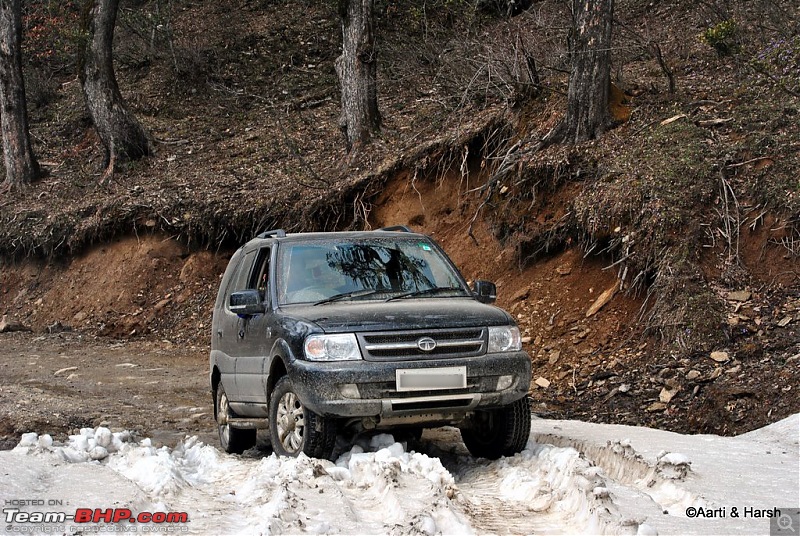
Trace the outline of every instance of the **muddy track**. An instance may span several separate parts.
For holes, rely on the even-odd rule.
[[[207,387],[207,355],[203,349],[183,348],[161,342],[135,341],[125,343],[68,332],[44,336],[22,333],[0,334],[0,448],[14,447],[21,433],[34,430],[62,439],[81,428],[104,424],[114,429],[129,429],[143,436],[152,437],[156,443],[170,445],[187,435],[198,435],[206,442],[215,444],[216,432],[212,418],[213,413]]]

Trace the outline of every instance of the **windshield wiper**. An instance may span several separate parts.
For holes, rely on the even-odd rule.
[[[314,306],[333,302],[341,300],[347,298],[352,298],[370,295],[379,292],[375,289],[363,289],[354,291],[337,294],[314,303]]]
[[[437,294],[441,292],[450,291],[459,291],[463,293],[464,289],[461,287],[433,287],[425,289],[409,292],[392,297],[386,300],[387,302],[390,301],[412,297],[416,297]]]

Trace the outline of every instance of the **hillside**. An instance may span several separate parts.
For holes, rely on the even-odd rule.
[[[311,0],[297,3],[236,0],[226,3],[155,0],[126,2],[117,29],[117,75],[128,103],[155,138],[157,155],[121,170],[108,185],[98,186],[103,155],[82,102],[69,35],[78,10],[71,2],[34,6],[27,15],[28,87],[34,147],[50,174],[29,189],[0,198],[0,314],[42,333],[71,329],[99,336],[148,338],[204,348],[217,282],[229,255],[239,244],[266,228],[334,230],[405,224],[436,237],[468,277],[497,280],[501,305],[518,317],[534,362],[534,411],[545,416],[659,426],[678,431],[732,433],[752,429],[800,411],[800,282],[800,126],[800,47],[795,6],[778,2],[619,2],[616,11],[612,108],[619,124],[600,139],[583,145],[533,149],[563,115],[568,65],[565,4],[544,0],[511,19],[467,2],[378,2],[380,138],[358,154],[347,155],[337,126],[339,107],[334,63],[341,41],[335,5]],[[522,83],[520,57],[534,56],[541,82],[536,88]],[[654,43],[677,84],[671,94]],[[586,314],[602,295],[611,300],[596,312]]]

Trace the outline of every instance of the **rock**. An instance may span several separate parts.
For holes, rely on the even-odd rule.
[[[161,300],[153,307],[154,311],[159,311],[165,307],[170,303],[172,302],[171,297],[168,297]]]
[[[78,367],[77,366],[73,366],[71,367],[67,367],[57,370],[54,374],[54,376],[58,376],[63,373],[65,372],[74,371],[78,369]]]
[[[713,380],[719,377],[722,373],[722,368],[720,367],[716,367],[709,377],[710,380]]]
[[[47,333],[52,334],[59,333],[73,330],[70,326],[62,324],[60,321],[56,321],[56,322],[52,324],[47,326],[46,329]]]
[[[518,291],[511,296],[510,301],[515,302],[525,300],[529,297],[531,289],[530,286]]]
[[[676,379],[672,378],[665,380],[665,385],[668,389],[673,390],[679,390],[683,387],[682,386]]]
[[[728,370],[727,373],[730,374],[735,374],[741,371],[741,367],[740,365],[736,365]]]
[[[792,316],[787,316],[778,322],[778,326],[780,327],[784,327],[788,325],[792,320]]]
[[[538,386],[545,389],[549,387],[551,383],[550,381],[543,377],[540,377],[536,379],[534,383]]]
[[[620,384],[617,389],[621,393],[626,393],[630,391],[631,387],[629,384]]]
[[[721,351],[715,351],[710,354],[711,359],[717,362],[726,362],[730,360],[729,354],[727,352]]]
[[[616,387],[613,389],[605,396],[604,401],[606,401],[606,402],[619,393],[619,389],[620,388]]]
[[[101,446],[95,446],[90,449],[88,453],[90,458],[97,461],[102,460],[108,457],[109,453],[108,453],[107,449]]]
[[[664,387],[661,391],[659,395],[659,399],[661,403],[668,404],[672,400],[679,390],[680,389],[671,389]]]
[[[586,318],[590,317],[597,313],[600,309],[609,303],[619,289],[619,280],[613,286],[601,293],[595,301],[590,307],[587,311],[585,315]]]
[[[686,380],[691,381],[695,380],[701,376],[701,374],[699,371],[692,369],[686,375]]]
[[[555,364],[559,359],[561,354],[560,350],[556,350],[551,352],[548,362],[551,365]]]
[[[662,402],[655,402],[646,408],[647,413],[648,412],[653,412],[662,411],[666,409],[666,404]]]
[[[6,333],[11,332],[24,331],[28,332],[32,330],[29,327],[25,326],[21,323],[10,319],[8,315],[3,315],[2,319],[0,319],[0,333]]]
[[[751,297],[752,293],[748,291],[734,291],[727,294],[727,298],[732,301],[739,302],[744,302],[748,301]]]
[[[556,271],[559,275],[563,277],[569,275],[570,275],[572,267],[569,265],[562,265],[558,267],[557,266]]]

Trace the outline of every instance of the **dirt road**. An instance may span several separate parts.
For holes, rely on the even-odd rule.
[[[113,429],[124,428],[152,437],[155,442],[171,445],[188,434],[199,436],[202,441],[216,445],[216,431],[207,383],[207,352],[204,346],[184,348],[160,341],[140,341],[126,342],[95,338],[71,332],[48,335],[38,335],[27,333],[0,334],[0,448],[12,448],[23,432],[36,431],[63,438],[83,427],[93,427],[103,423]]]

